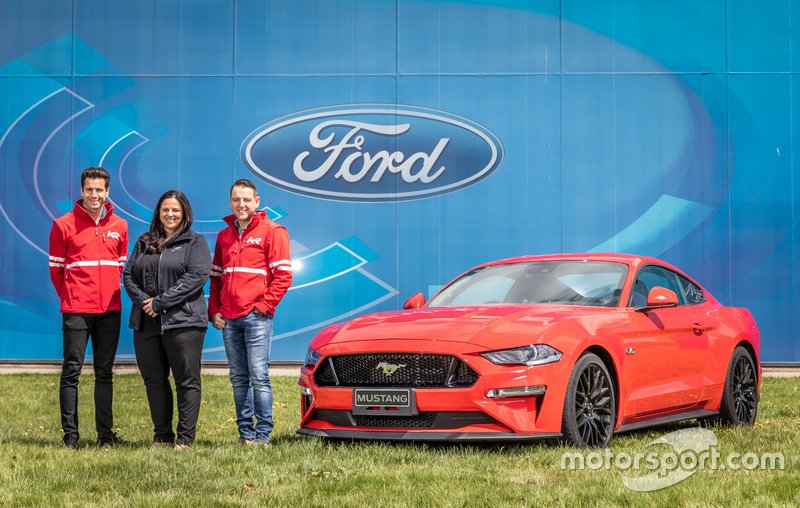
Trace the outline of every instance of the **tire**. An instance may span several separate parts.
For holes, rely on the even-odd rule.
[[[757,410],[759,399],[757,373],[753,359],[748,351],[739,345],[734,351],[731,357],[725,381],[718,419],[719,424],[726,426],[753,426],[757,416]]]
[[[616,405],[614,384],[607,368],[599,357],[591,353],[586,353],[579,358],[574,367],[569,379],[562,417],[562,438],[568,443],[578,447],[604,448],[608,446],[612,437],[616,419]]]

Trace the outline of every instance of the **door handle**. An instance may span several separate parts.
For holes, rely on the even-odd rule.
[[[707,328],[706,327],[706,326],[699,322],[695,322],[697,323],[694,323],[692,328],[695,335],[702,335]]]

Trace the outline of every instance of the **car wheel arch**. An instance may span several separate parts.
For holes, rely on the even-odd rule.
[[[755,347],[747,336],[739,336],[730,342],[725,352],[725,356],[719,358],[720,368],[716,369],[721,376],[719,383],[724,383],[730,361],[738,347],[744,348],[750,356],[758,372],[760,372],[760,362],[759,357],[756,353]]]
[[[733,347],[730,352],[728,356],[727,362],[729,363],[734,353],[739,346],[745,349],[750,356],[756,370],[757,376],[757,384],[760,388],[761,380],[761,373],[759,356],[756,354],[755,349],[753,345],[749,340],[745,339],[740,339]]]
[[[749,340],[745,339],[740,339],[733,347],[730,352],[730,356],[732,356],[737,347],[743,347],[750,355],[753,361],[756,366],[760,363],[758,356],[753,345]]]
[[[619,373],[616,365],[610,352],[600,345],[593,345],[588,347],[575,357],[577,359],[587,353],[592,353],[599,357],[605,366],[612,378],[612,382],[616,403],[615,414],[616,412],[616,426],[620,425],[622,402],[620,398],[620,388]]]

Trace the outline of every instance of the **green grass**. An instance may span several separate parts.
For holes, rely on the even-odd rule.
[[[296,435],[299,391],[294,378],[274,378],[276,427],[271,448],[238,447],[229,380],[221,376],[203,377],[203,400],[196,444],[190,451],[150,450],[151,428],[143,384],[138,374],[115,377],[115,428],[127,444],[115,449],[96,449],[92,405],[93,377],[83,375],[80,386],[80,415],[82,438],[78,452],[62,447],[58,405],[58,375],[0,375],[0,506],[371,506],[686,506],[725,506],[800,505],[800,407],[800,379],[765,379],[759,418],[755,428],[715,429],[720,454],[778,452],[785,454],[785,470],[704,470],[669,488],[647,493],[632,492],[622,485],[620,470],[561,470],[561,455],[573,449],[552,444],[458,445],[432,445],[325,441]],[[654,450],[646,445],[653,439],[696,422],[615,436],[611,451],[634,454]]]

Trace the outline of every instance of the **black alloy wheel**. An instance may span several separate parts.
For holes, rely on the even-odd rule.
[[[744,425],[751,426],[755,423],[759,399],[757,374],[754,362],[749,352],[741,346],[735,349],[730,361],[721,402],[719,420],[724,425]]]
[[[600,448],[607,447],[612,437],[616,418],[616,405],[613,381],[605,365],[599,357],[591,353],[585,353],[577,361],[569,380],[562,419],[562,434],[567,442],[576,446]]]

